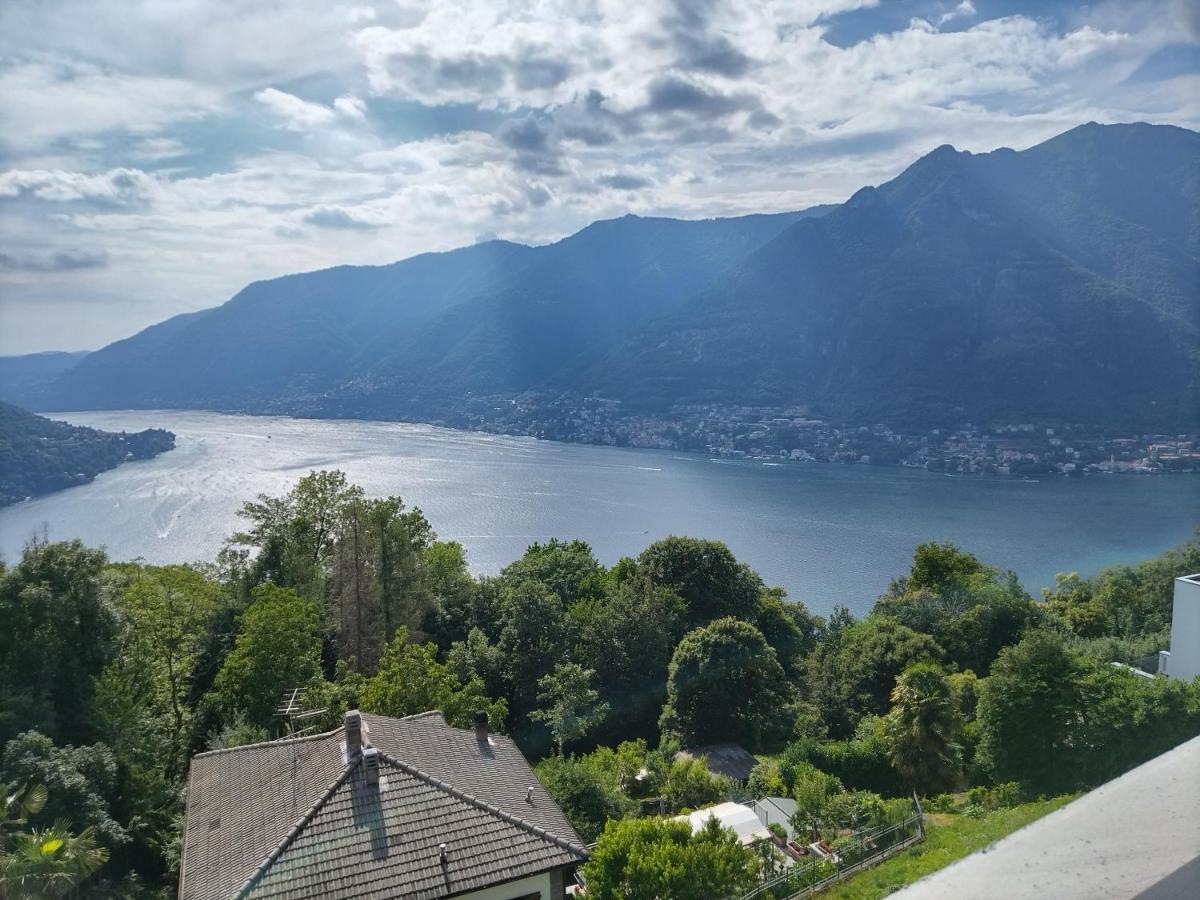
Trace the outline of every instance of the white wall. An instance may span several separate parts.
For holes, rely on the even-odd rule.
[[[1188,681],[1200,674],[1200,574],[1176,578],[1174,585],[1173,612],[1171,635],[1171,648],[1166,675],[1170,677]]]
[[[461,900],[512,900],[532,894],[538,893],[543,900],[552,900],[551,887],[551,877],[549,873],[544,873],[527,878],[509,882],[502,885],[485,888],[479,891],[461,895]]]

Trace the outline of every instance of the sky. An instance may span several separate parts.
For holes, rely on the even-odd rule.
[[[1019,0],[392,0],[5,0],[0,5],[0,353],[93,349],[176,314],[219,305],[250,281],[339,264],[376,264],[496,238],[539,244],[559,239],[595,220],[629,213],[693,218],[788,210],[843,200],[864,184],[880,184],[941,143],[974,152],[1027,147],[1084,122],[1150,121],[1200,127],[1200,4],[1191,0],[1114,0],[1092,3]]]

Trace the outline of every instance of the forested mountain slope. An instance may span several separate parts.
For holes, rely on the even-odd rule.
[[[0,401],[0,507],[33,496],[89,482],[99,473],[115,467],[128,460],[151,458],[174,447],[174,434],[161,429],[150,429],[137,433],[113,433],[44,418]]]
[[[816,413],[852,421],[947,422],[1039,419],[1114,424],[1134,428],[1197,421],[1197,326],[1200,319],[1200,134],[1171,127],[1088,125],[1021,153],[1005,150],[978,156],[941,147],[880,188],[866,188],[821,220],[798,222],[675,315],[651,322],[588,373],[582,386],[653,409],[679,402],[808,403]]]
[[[469,398],[561,393],[619,399],[623,409],[661,412],[692,404],[787,406],[833,420],[908,426],[1015,421],[1079,423],[1130,430],[1188,430],[1200,420],[1200,134],[1171,126],[1089,124],[1026,150],[974,154],[938,147],[887,184],[861,189],[846,204],[799,213],[697,221],[627,217],[594,224],[552,245],[532,247],[497,241],[377,267],[341,267],[251,284],[220,308],[177,317],[89,355],[52,381],[6,397],[40,408],[195,407],[332,416],[435,418]]]

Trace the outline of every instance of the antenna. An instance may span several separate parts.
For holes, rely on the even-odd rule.
[[[304,722],[328,712],[328,708],[304,710],[305,692],[303,688],[297,687],[284,692],[280,707],[277,708],[276,715],[288,720],[288,737],[294,737],[316,729],[317,724],[299,727]]]

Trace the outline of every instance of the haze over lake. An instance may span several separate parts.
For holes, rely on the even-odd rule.
[[[152,564],[213,559],[226,535],[242,526],[235,510],[259,492],[282,493],[311,469],[340,468],[372,496],[398,494],[423,510],[440,537],[463,542],[475,573],[495,573],[534,542],[555,537],[585,539],[605,565],[671,533],[722,539],[744,561],[822,614],[840,602],[863,614],[891,578],[906,571],[913,549],[922,539],[952,540],[993,564],[1014,569],[1034,595],[1061,570],[1090,573],[1108,564],[1144,559],[1188,538],[1200,515],[1200,479],[1188,477],[1099,476],[1026,482],[1008,478],[950,477],[902,468],[716,460],[670,452],[571,445],[406,424],[237,416],[185,410],[54,413],[69,422],[110,430],[164,427],[177,433],[178,448],[151,461],[129,463],[99,476],[95,482],[0,510],[0,553],[11,563],[28,537],[45,529],[51,539],[77,538],[106,547],[114,560],[141,557]]]

